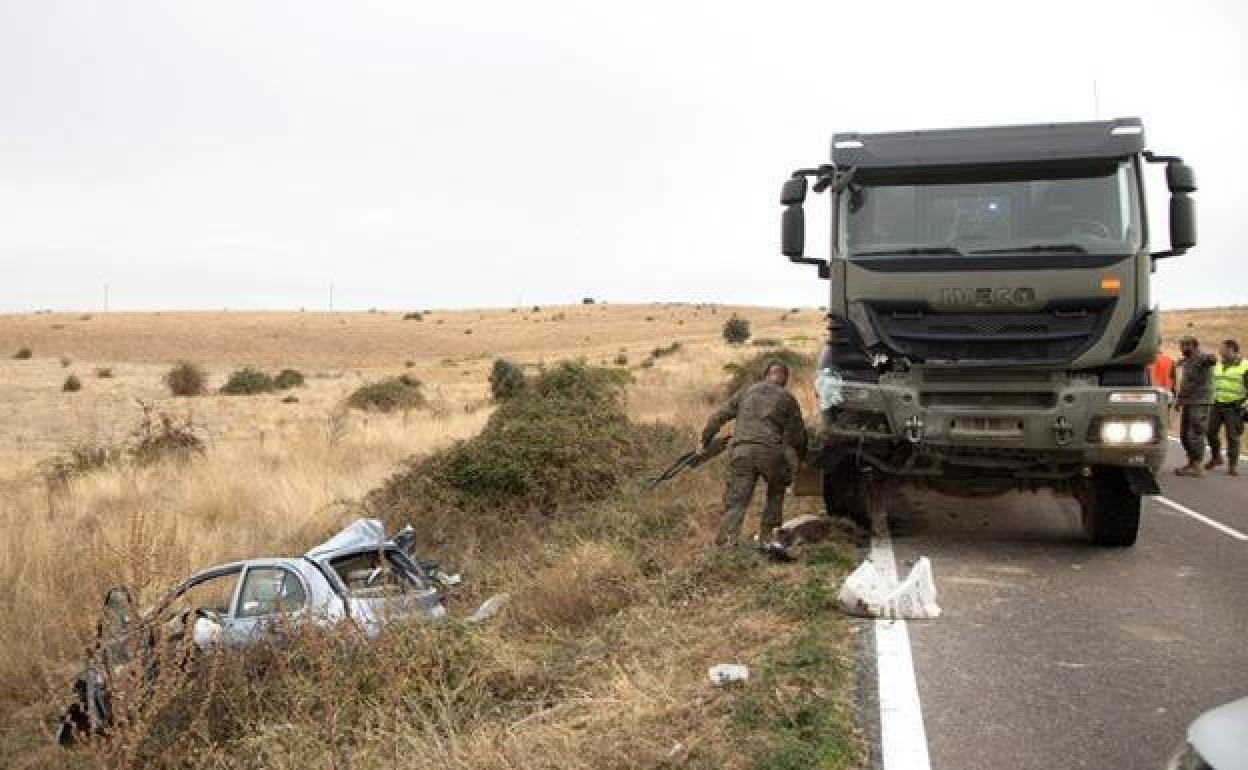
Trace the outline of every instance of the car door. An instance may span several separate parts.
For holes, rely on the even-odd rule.
[[[280,637],[299,625],[308,614],[309,588],[301,575],[287,566],[277,563],[249,563],[244,570],[233,608],[224,625],[225,641],[230,644],[244,644],[253,642],[265,637]]]

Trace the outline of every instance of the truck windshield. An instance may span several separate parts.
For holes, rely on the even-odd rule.
[[[1046,254],[1131,255],[1142,245],[1142,226],[1136,178],[1129,159],[1004,167],[920,168],[875,170],[859,173],[840,201],[840,252],[850,257],[925,256],[959,256],[1033,254],[1040,258]]]

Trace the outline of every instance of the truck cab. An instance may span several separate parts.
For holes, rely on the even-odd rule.
[[[1010,491],[1048,489],[1078,498],[1090,541],[1103,546],[1131,546],[1137,535],[1141,495],[1158,492],[1155,476],[1165,455],[1168,394],[1150,383],[1147,369],[1159,347],[1159,315],[1149,296],[1157,260],[1180,255],[1195,245],[1194,174],[1180,158],[1149,153],[1139,118],[1095,122],[833,135],[831,163],[794,172],[783,187],[782,252],[793,262],[813,265],[830,284],[828,340],[819,358],[816,384],[822,420],[811,467],[831,513],[862,519],[887,485],[919,486],[961,496],[986,496]],[[1169,248],[1151,252],[1143,171],[1149,163],[1164,163],[1170,196]],[[814,192],[829,195],[831,228],[827,260],[805,255],[804,204],[811,179]]]

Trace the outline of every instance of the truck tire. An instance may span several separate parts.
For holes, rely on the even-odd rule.
[[[832,517],[846,518],[863,527],[869,529],[871,525],[871,506],[874,499],[869,477],[857,469],[853,461],[844,461],[823,474],[823,495],[827,514]]]
[[[1141,496],[1132,490],[1124,472],[1116,468],[1096,468],[1080,496],[1081,512],[1084,531],[1092,544],[1100,547],[1115,548],[1130,547],[1136,543],[1140,518]]]

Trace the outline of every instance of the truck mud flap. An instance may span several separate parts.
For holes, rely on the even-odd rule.
[[[798,466],[792,486],[792,493],[796,496],[817,496],[823,493],[822,468],[815,462],[803,462]]]
[[[1160,495],[1161,490],[1152,472],[1144,468],[1124,468],[1123,472],[1130,490],[1136,495]]]

